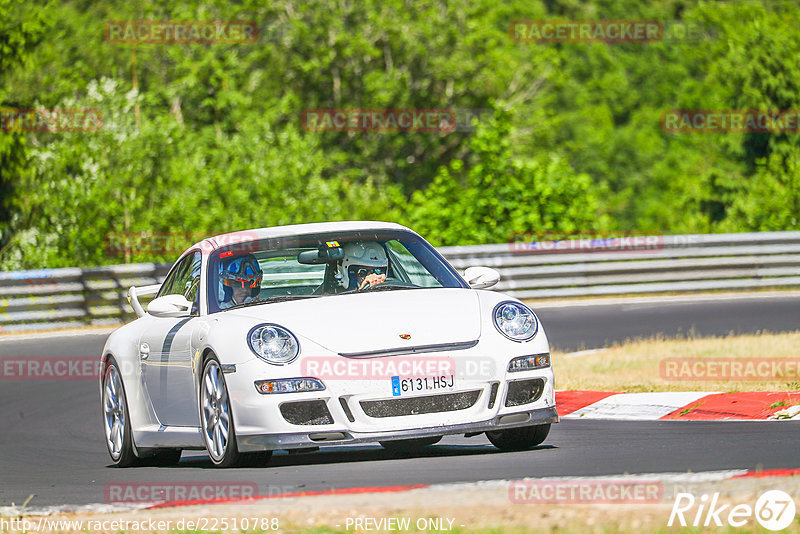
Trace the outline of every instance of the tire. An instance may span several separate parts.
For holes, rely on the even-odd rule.
[[[202,436],[209,456],[214,466],[221,468],[262,465],[268,461],[271,456],[272,451],[260,451],[252,453],[243,454],[238,451],[236,440],[235,425],[224,375],[216,358],[213,356],[205,362],[201,379],[199,403]]]
[[[119,368],[114,358],[110,357],[104,371],[101,406],[102,411],[106,445],[110,456],[115,465],[122,468],[134,466],[142,463],[135,453],[124,386]]]
[[[394,452],[416,452],[424,449],[425,447],[433,445],[441,441],[443,436],[435,436],[431,437],[383,441],[378,442],[385,449]]]
[[[487,431],[486,436],[493,445],[499,449],[505,451],[518,451],[527,449],[541,444],[547,437],[549,433],[551,424],[547,424],[530,426],[506,430],[492,431]]]

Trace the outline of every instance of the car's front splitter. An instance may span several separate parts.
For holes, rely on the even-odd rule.
[[[237,444],[240,452],[250,452],[262,450],[294,449],[318,446],[322,444],[339,445],[426,437],[457,434],[471,434],[558,422],[559,418],[554,406],[535,410],[499,415],[489,420],[470,423],[382,432],[355,432],[348,430],[333,430],[276,434],[244,435],[237,436]]]

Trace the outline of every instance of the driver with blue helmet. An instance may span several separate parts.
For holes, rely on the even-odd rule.
[[[256,258],[252,253],[223,259],[220,264],[219,278],[223,295],[220,305],[221,310],[235,305],[250,302],[256,299],[260,292],[263,273]]]

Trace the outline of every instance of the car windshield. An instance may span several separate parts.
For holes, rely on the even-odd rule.
[[[430,288],[463,288],[467,287],[455,272],[428,243],[413,233],[402,231],[349,231],[276,238],[235,244],[216,250],[209,262],[209,313],[233,308],[294,299],[322,297],[346,294]]]

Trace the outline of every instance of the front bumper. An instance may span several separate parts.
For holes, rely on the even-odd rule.
[[[350,430],[325,430],[272,434],[236,436],[239,452],[249,452],[265,450],[306,448],[323,444],[342,445],[400,439],[420,438],[445,435],[478,433],[536,425],[556,423],[560,420],[554,406],[525,411],[503,414],[484,421],[403,430],[368,432],[357,432]]]
[[[304,349],[307,354],[284,366],[274,366],[255,358],[236,365],[236,371],[225,375],[231,401],[239,450],[244,452],[314,447],[321,444],[338,445],[460,434],[475,434],[503,429],[559,422],[555,409],[554,378],[552,367],[523,371],[508,372],[509,361],[514,357],[550,352],[545,335],[541,331],[531,342],[513,343],[503,337],[492,327],[475,346],[431,353],[424,352],[383,357],[351,358],[332,353],[306,340]],[[434,365],[447,364],[452,381],[443,389],[428,388],[427,382],[423,390],[397,391],[396,377],[420,377],[439,374],[426,368],[419,371],[414,366],[408,374],[400,364],[417,362]],[[254,380],[289,378],[308,377],[321,380],[326,388],[320,391],[262,394],[255,389]],[[518,384],[534,380],[541,381],[542,389],[528,401],[520,402]],[[341,371],[335,366],[343,363]]]

